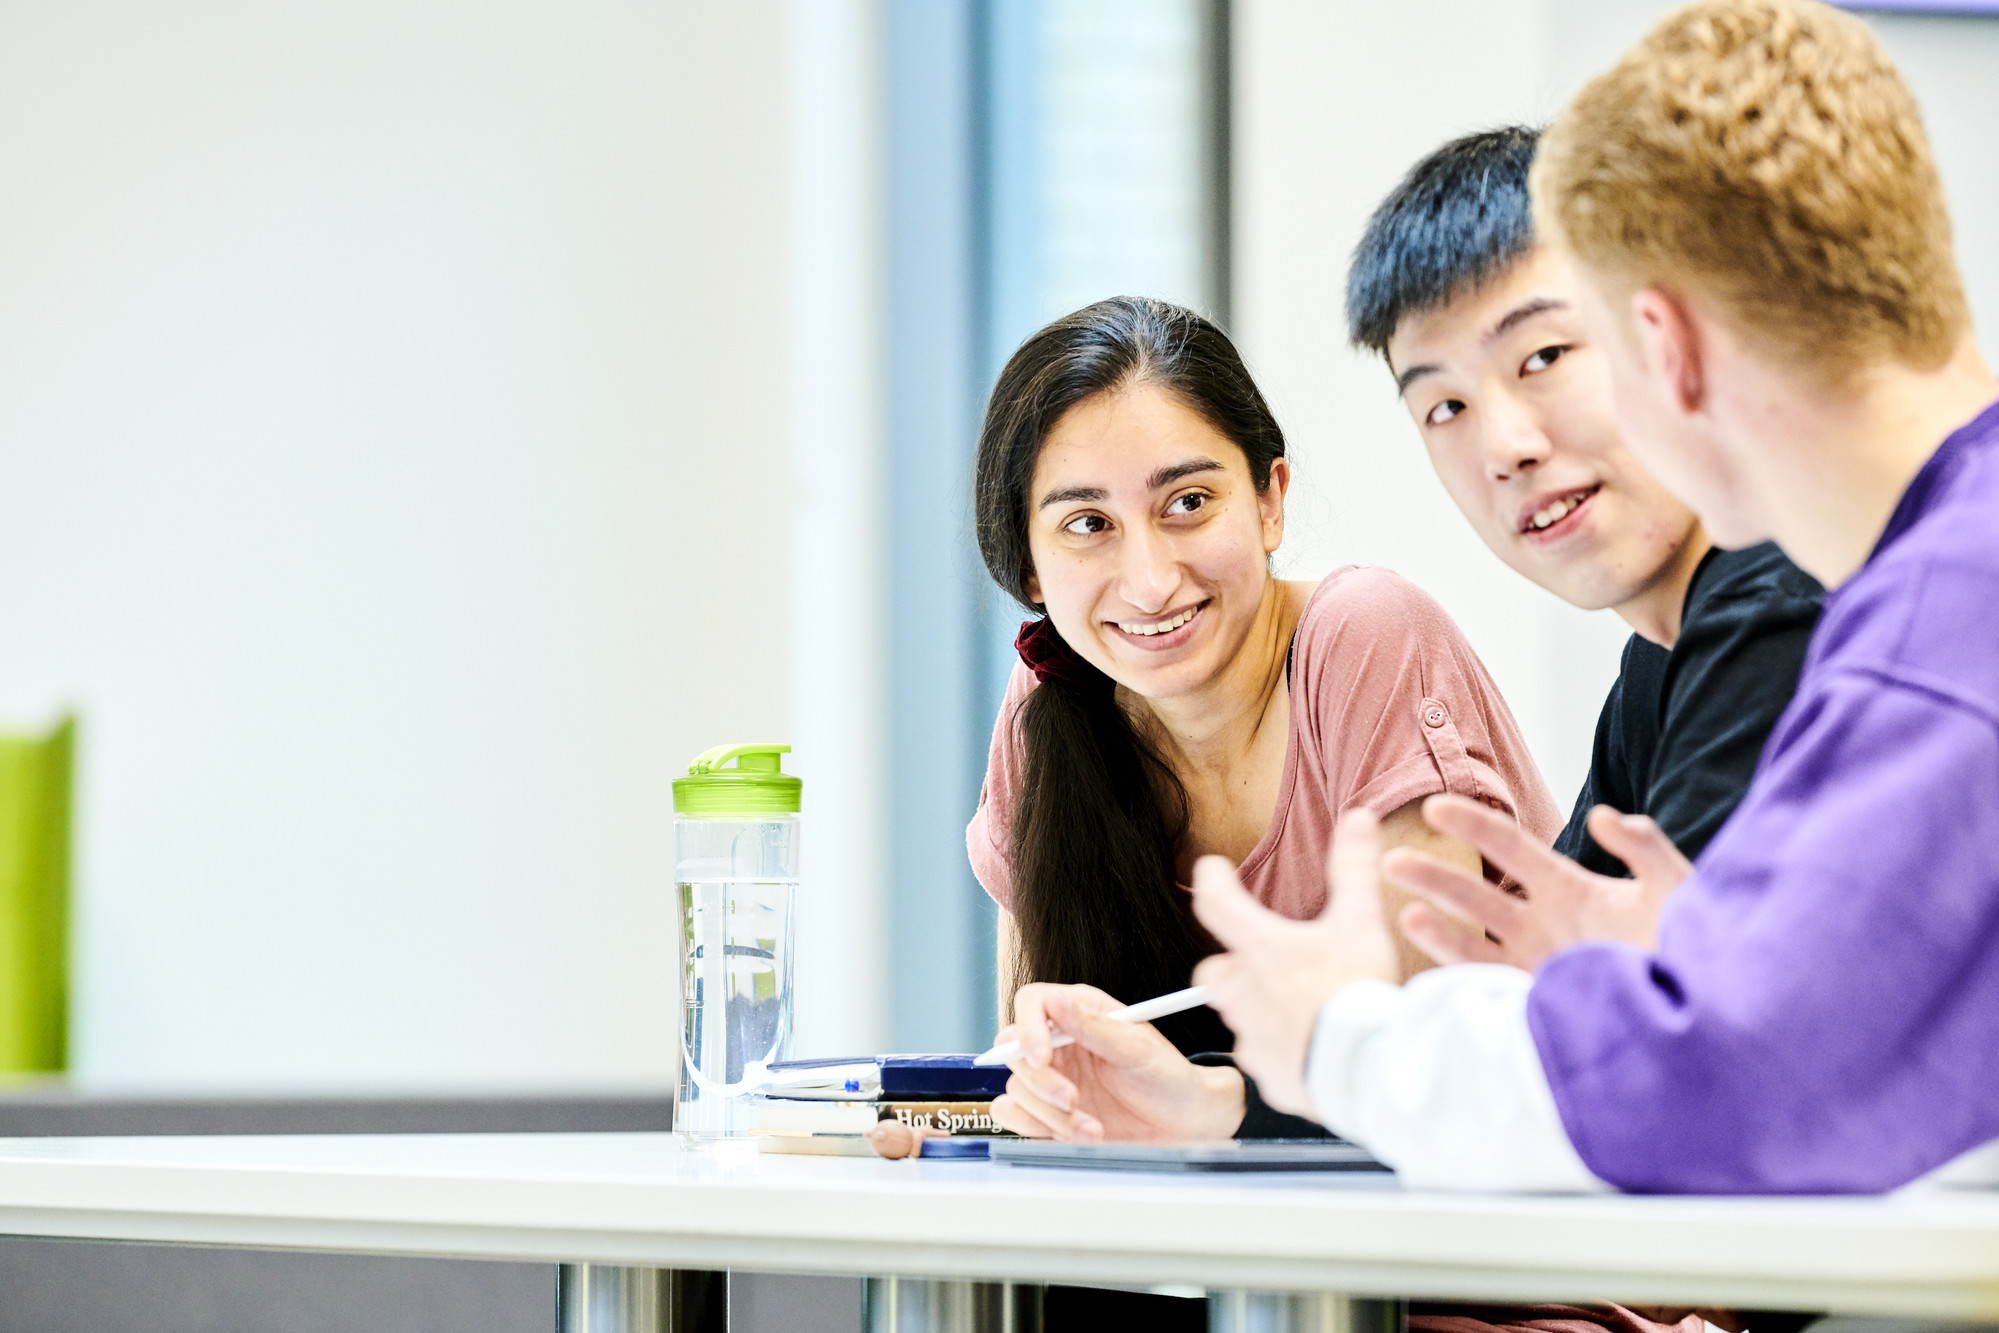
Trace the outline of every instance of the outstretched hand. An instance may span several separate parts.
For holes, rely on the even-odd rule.
[[[1204,960],[1194,971],[1195,982],[1208,988],[1210,1002],[1236,1035],[1236,1065],[1257,1080],[1259,1092],[1270,1106],[1298,1115],[1314,1115],[1303,1077],[1317,1011],[1333,994],[1360,979],[1399,980],[1400,970],[1396,948],[1383,913],[1380,891],[1381,834],[1378,818],[1362,808],[1340,817],[1329,854],[1330,899],[1320,917],[1307,923],[1290,920],[1261,906],[1243,888],[1234,867],[1222,856],[1203,857],[1194,867],[1194,909],[1199,920],[1228,951]]]
[[[1509,816],[1461,796],[1439,795],[1424,802],[1423,818],[1440,832],[1465,841],[1522,886],[1525,897],[1508,893],[1479,876],[1418,851],[1398,850],[1386,856],[1381,870],[1390,880],[1427,901],[1408,905],[1399,919],[1404,935],[1439,963],[1479,962],[1504,963],[1531,971],[1559,950],[1587,940],[1617,940],[1650,950],[1655,947],[1661,909],[1666,896],[1691,872],[1692,866],[1650,818],[1622,814],[1604,805],[1591,810],[1587,828],[1599,844],[1631,868],[1634,879],[1599,876],[1537,842]]]
[[[995,1043],[1020,1040],[1023,1054],[1011,1063],[1006,1093],[993,1102],[991,1114],[1004,1127],[1024,1136],[1073,1141],[1213,1141],[1231,1138],[1245,1111],[1244,1084],[1236,1069],[1192,1065],[1152,1024],[1115,1021],[1107,1016],[1124,1005],[1095,986],[1034,984],[1021,987],[1014,997],[1015,1022],[997,1033]],[[1051,1043],[1054,1030],[1071,1035],[1075,1044],[1055,1049]]]

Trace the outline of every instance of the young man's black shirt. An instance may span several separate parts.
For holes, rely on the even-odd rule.
[[[1587,813],[1596,804],[1651,816],[1686,857],[1695,858],[1743,798],[1771,729],[1792,697],[1824,592],[1819,584],[1789,561],[1774,544],[1766,543],[1738,551],[1711,550],[1698,565],[1686,595],[1679,637],[1670,651],[1634,634],[1625,646],[1620,673],[1600,714],[1591,766],[1569,822],[1554,844],[1556,850],[1600,874],[1625,875],[1625,865],[1596,844],[1583,827]]]
[[[1824,593],[1821,585],[1790,562],[1774,544],[1766,543],[1738,551],[1710,550],[1697,567],[1685,598],[1679,637],[1671,651],[1634,634],[1624,649],[1621,668],[1600,715],[1591,766],[1569,822],[1554,844],[1556,850],[1600,874],[1628,875],[1624,864],[1598,846],[1583,825],[1595,804],[1651,816],[1687,858],[1695,859],[1746,793],[1768,735],[1793,695]],[[1238,1138],[1313,1137],[1327,1133],[1321,1126],[1270,1109],[1246,1078],[1247,1108]]]

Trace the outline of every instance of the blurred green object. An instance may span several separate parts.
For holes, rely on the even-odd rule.
[[[71,835],[71,802],[75,720],[69,717],[44,737],[0,736],[0,1072],[62,1071],[68,1064],[68,926]]]

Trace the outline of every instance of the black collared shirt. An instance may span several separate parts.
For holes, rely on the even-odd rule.
[[[1824,591],[1770,542],[1737,551],[1712,550],[1702,559],[1689,586],[1678,641],[1670,651],[1634,634],[1625,646],[1620,673],[1600,714],[1590,771],[1567,826],[1555,841],[1555,849],[1598,873],[1623,876],[1628,870],[1589,836],[1583,822],[1594,804],[1651,816],[1688,859],[1695,859],[1745,795],[1766,739],[1793,694]]]

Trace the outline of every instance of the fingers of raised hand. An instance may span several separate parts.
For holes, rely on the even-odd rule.
[[[1625,815],[1607,806],[1598,805],[1588,816],[1588,830],[1601,846],[1624,862],[1649,891],[1662,893],[1674,887],[1692,871],[1692,864],[1651,818],[1641,815]]]
[[[1528,911],[1527,905],[1474,873],[1423,852],[1399,848],[1384,857],[1383,872],[1394,883],[1427,900],[1445,912],[1466,918],[1503,940],[1511,937]]]
[[[1512,816],[1460,795],[1445,794],[1430,797],[1423,803],[1423,818],[1437,831],[1471,844],[1486,860],[1531,889],[1561,876],[1575,864],[1532,838]]]
[[[1220,1010],[1223,1004],[1235,998],[1236,986],[1240,972],[1239,960],[1234,955],[1218,954],[1204,959],[1196,965],[1191,978],[1193,984],[1207,988],[1211,1005]]]
[[[1381,836],[1378,818],[1366,808],[1355,808],[1340,816],[1328,856],[1330,898],[1322,919],[1339,922],[1348,929],[1382,922],[1380,891]]]
[[[1456,916],[1442,912],[1425,903],[1413,903],[1405,907],[1400,917],[1401,928],[1406,938],[1437,963],[1446,965],[1471,962],[1497,963],[1506,961],[1503,950],[1475,928],[1467,925]]]
[[[1193,984],[1206,988],[1209,1004],[1233,1031],[1242,999],[1240,959],[1233,955],[1217,954],[1202,960],[1194,969],[1191,979]]]
[[[1218,1013],[1227,1027],[1237,1035],[1237,1051],[1240,1058],[1246,1035],[1255,1031],[1260,1015],[1267,1006],[1268,998],[1259,991],[1256,974],[1247,967],[1241,955],[1221,954],[1204,959],[1194,970],[1193,981],[1207,990],[1209,1006]]]
[[[1197,859],[1193,873],[1193,904],[1196,917],[1226,948],[1235,949],[1254,941],[1273,915],[1254,900],[1244,889],[1234,866],[1225,857],[1209,855]]]
[[[1239,1068],[1256,1080],[1259,1094],[1268,1105],[1290,1114],[1311,1115],[1310,1100],[1303,1087],[1301,1061],[1273,1044],[1250,1037],[1239,1039],[1235,1055]]]

